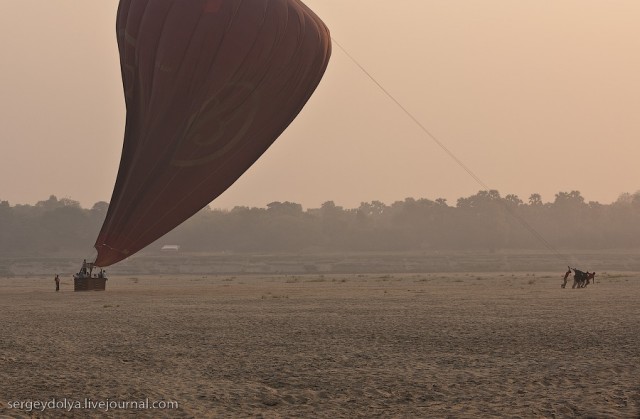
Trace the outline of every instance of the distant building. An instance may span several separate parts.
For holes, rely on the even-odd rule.
[[[180,250],[180,246],[178,245],[163,245],[161,249],[161,251],[166,252],[177,252]]]

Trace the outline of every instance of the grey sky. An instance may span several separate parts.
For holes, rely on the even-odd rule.
[[[528,0],[438,1],[420,0],[309,0],[305,1],[330,27],[333,37],[490,187],[525,198],[537,191],[548,202],[557,191],[580,190],[587,199],[609,203],[621,193],[640,190],[637,163],[640,150],[640,1],[575,0],[553,1]],[[3,58],[0,83],[0,199],[15,203],[32,203],[51,194],[80,200],[85,207],[110,198],[119,160],[124,122],[124,110],[114,30],[117,0],[0,0],[0,54]],[[451,201],[476,192],[481,187],[427,137],[336,47],[324,80],[301,115],[262,158],[211,206],[264,205],[274,200],[298,202],[313,208],[330,199],[348,208],[375,199],[389,203],[407,197],[447,198]]]

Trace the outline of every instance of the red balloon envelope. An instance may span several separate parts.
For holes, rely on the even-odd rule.
[[[268,148],[299,113],[321,80],[329,60],[331,47],[329,31],[320,19],[299,0],[120,0],[116,25],[127,113],[122,155],[118,174],[107,215],[95,245],[98,255],[95,264],[104,267],[125,259],[165,234],[193,215],[232,185]]]

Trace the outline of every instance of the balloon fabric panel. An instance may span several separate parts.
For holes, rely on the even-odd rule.
[[[329,31],[318,17],[299,0],[120,0],[116,26],[127,115],[121,161],[108,212],[95,244],[98,254],[95,265],[105,267],[122,260],[140,250],[177,226],[207,205],[236,181],[267,149],[296,117],[317,87],[328,64],[331,48]]]

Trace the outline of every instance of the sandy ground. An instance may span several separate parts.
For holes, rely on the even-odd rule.
[[[53,279],[0,278],[0,417],[396,417],[543,417],[640,418],[640,279],[638,274],[605,274],[596,285],[580,290],[560,289],[560,273],[521,274],[365,275],[116,277],[109,280],[106,292],[73,293],[70,280],[63,280],[61,292],[55,294]],[[159,410],[50,409],[40,413],[12,408],[17,401],[84,401],[87,397],[93,401],[176,401],[179,408]]]

